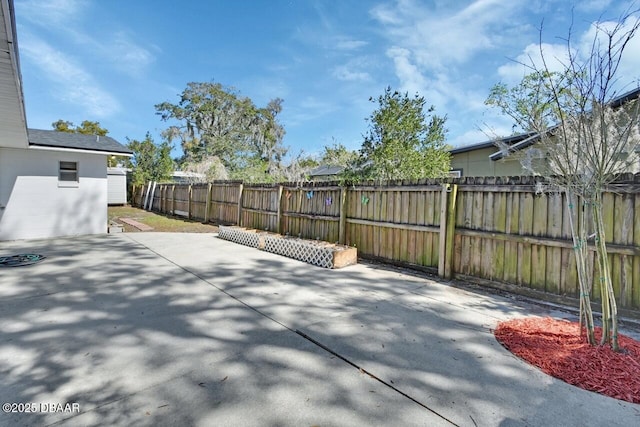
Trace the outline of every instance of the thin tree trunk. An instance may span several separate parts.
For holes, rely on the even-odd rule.
[[[602,217],[602,211],[601,194],[598,193],[593,207],[594,219],[593,217],[596,234],[596,250],[597,254],[600,278],[602,301],[602,332],[601,345],[605,345],[609,343],[614,351],[619,351],[617,331],[617,307],[611,277],[605,239],[606,240],[604,224]]]
[[[587,342],[591,345],[595,345],[594,324],[590,298],[590,290],[587,281],[586,264],[587,248],[586,231],[584,218],[585,216],[583,211],[577,229],[573,219],[575,206],[575,196],[568,190],[565,191],[567,204],[569,211],[569,218],[575,254],[580,296],[580,333],[582,334],[583,319],[586,330]]]

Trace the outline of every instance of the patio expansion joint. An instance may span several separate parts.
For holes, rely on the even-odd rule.
[[[452,425],[458,427],[458,425],[435,410],[394,386],[361,367],[344,356],[315,340],[300,330],[291,327],[276,319],[272,316],[245,302],[243,300],[211,282],[196,272],[177,263],[142,243],[136,240],[131,236],[126,236],[135,243],[144,247],[148,250],[186,273],[191,275],[228,296],[247,308],[279,325],[285,329],[293,333],[332,355],[336,357],[363,373],[425,409]]]

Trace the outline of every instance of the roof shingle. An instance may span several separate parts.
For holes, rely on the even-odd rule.
[[[113,153],[130,154],[133,152],[112,138],[108,136],[87,135],[83,134],[62,132],[51,130],[28,129],[28,139],[30,145],[75,149],[79,150],[100,151],[108,153]]]

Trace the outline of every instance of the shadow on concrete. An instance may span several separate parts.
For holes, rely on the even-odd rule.
[[[423,278],[361,265],[342,270],[326,270],[223,241],[206,234],[139,233],[2,244],[0,256],[16,252],[39,252],[49,258],[36,266],[0,270],[0,374],[3,378],[0,395],[3,402],[80,403],[81,413],[0,414],[0,425],[45,425],[59,422],[86,425],[424,425],[471,425],[630,425],[640,422],[640,407],[581,390],[549,377],[510,354],[494,340],[491,330],[498,320],[535,313],[546,314],[543,309],[505,298],[470,293]],[[420,405],[339,359],[336,353],[426,406]],[[334,351],[333,355],[294,332],[300,331]]]

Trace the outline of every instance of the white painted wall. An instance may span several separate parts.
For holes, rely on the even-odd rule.
[[[108,188],[108,205],[123,205],[127,203],[127,195],[126,172],[120,169],[107,168]]]
[[[28,149],[0,148],[0,240],[28,239],[105,233],[107,229],[107,189],[106,156],[98,154]],[[61,186],[58,181],[58,173],[59,161],[78,161],[79,182],[76,187]]]

